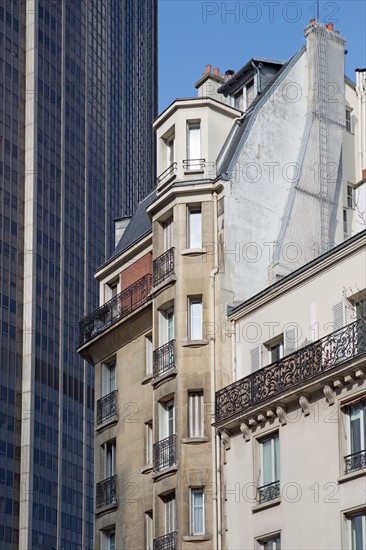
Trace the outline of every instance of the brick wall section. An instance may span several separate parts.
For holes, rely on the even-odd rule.
[[[125,289],[138,280],[147,274],[152,274],[152,253],[149,252],[124,270],[121,275],[121,290]]]

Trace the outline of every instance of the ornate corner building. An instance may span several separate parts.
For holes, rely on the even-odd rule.
[[[324,364],[321,351],[312,352],[318,362],[292,359],[274,371],[272,384],[263,355],[272,363],[297,352],[307,338],[316,345],[336,329],[319,328],[317,335],[305,331],[299,346],[296,332],[277,330],[277,324],[296,320],[307,323],[294,314],[303,307],[295,300],[277,304],[282,316],[269,318],[274,334],[262,342],[252,331],[260,321],[252,321],[243,343],[237,334],[243,309],[251,299],[266,302],[266,293],[277,292],[312,272],[322,266],[329,277],[331,259],[361,246],[365,197],[365,158],[359,155],[364,133],[364,115],[356,94],[364,94],[365,73],[360,71],[356,85],[343,76],[345,40],[330,26],[312,22],[306,30],[307,44],[286,62],[253,58],[235,73],[229,69],[224,76],[209,66],[196,85],[199,97],[174,101],[154,122],[157,145],[156,190],[143,200],[125,229],[111,258],[95,273],[100,285],[100,307],[80,321],[80,354],[95,367],[96,430],[95,549],[132,548],[157,550],[231,548],[264,544],[281,536],[281,524],[270,518],[265,532],[253,528],[256,517],[283,509],[278,458],[282,435],[292,430],[288,419],[291,402],[308,418],[313,398],[305,374]],[[228,490],[238,477],[239,486],[260,481],[251,510],[246,503],[230,501]],[[313,322],[330,323],[332,319],[317,317],[321,305],[301,294]],[[262,442],[273,458],[268,476],[259,465]],[[330,312],[343,297],[339,284],[324,303]],[[336,78],[336,104],[329,104],[325,89]],[[334,384],[326,382],[323,397],[336,399]],[[268,391],[277,380],[270,406],[262,406]],[[314,97],[314,84],[322,77],[321,97]],[[247,379],[251,370],[259,372],[249,390]],[[299,370],[304,371],[304,385],[294,386]],[[359,303],[362,297],[355,288],[349,303]],[[331,63],[341,68],[330,80]],[[361,285],[362,271],[350,285]],[[347,286],[347,269],[338,274]],[[330,336],[330,347],[338,345],[337,337]],[[250,462],[254,451],[258,456],[254,467]],[[316,288],[319,298],[326,291]],[[251,449],[257,436],[256,451]]]

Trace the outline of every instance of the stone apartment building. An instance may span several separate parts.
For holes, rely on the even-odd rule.
[[[142,201],[131,220],[121,222],[124,231],[111,258],[95,273],[100,285],[100,307],[81,320],[79,353],[95,367],[96,424],[95,429],[95,548],[106,550],[127,548],[165,550],[199,548],[213,550],[238,539],[226,537],[219,477],[221,445],[215,422],[215,391],[238,380],[232,369],[233,343],[226,309],[247,299],[361,230],[365,208],[365,157],[360,158],[363,130],[357,93],[363,94],[365,74],[360,71],[357,86],[343,77],[344,39],[330,27],[313,22],[306,28],[307,44],[286,63],[254,57],[236,73],[228,70],[225,76],[209,66],[196,85],[199,97],[174,101],[154,122],[157,142],[157,178],[155,191]],[[335,83],[334,104],[325,94],[315,102],[313,95],[314,84],[321,75],[325,84]],[[339,66],[339,72],[330,76],[330,64]],[[321,51],[322,66],[315,60]],[[300,89],[295,102],[293,92]]]

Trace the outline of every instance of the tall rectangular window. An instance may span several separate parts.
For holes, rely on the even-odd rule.
[[[153,550],[153,512],[152,510],[145,513],[145,542],[146,542],[145,546],[146,550]]]
[[[152,335],[150,334],[146,336],[145,337],[145,372],[146,376],[152,375],[153,371],[153,354]]]
[[[200,160],[201,156],[201,138],[200,121],[194,122],[187,122],[187,151],[188,169],[201,169],[201,164]]]
[[[279,535],[275,535],[268,538],[258,540],[258,548],[261,550],[280,550],[281,546],[280,535],[278,534]]]
[[[188,397],[188,437],[193,438],[200,437],[204,437],[204,408],[203,391],[195,391],[193,392],[189,392]]]
[[[353,186],[349,184],[347,186],[347,207],[353,209],[355,208],[355,190]]]
[[[188,301],[188,307],[189,309],[188,314],[188,336],[189,340],[202,340],[202,296],[196,297],[190,297]]]
[[[114,442],[104,443],[104,470],[105,480],[115,475],[116,469],[116,445],[115,440]]]
[[[102,364],[102,396],[107,395],[115,390],[116,390],[116,365],[115,360],[111,362]]]
[[[346,474],[366,468],[366,399],[360,399],[360,401],[350,405],[347,409],[349,422],[348,431],[348,454],[345,458],[345,472]]]
[[[273,500],[280,496],[280,483],[279,460],[279,436],[278,433],[260,441],[260,486],[258,489],[258,500],[259,504]]]
[[[202,247],[202,218],[201,207],[199,206],[197,207],[190,207],[188,210],[188,215],[187,238],[187,244],[189,249],[194,249]]]
[[[254,79],[247,83],[245,89],[246,103],[245,110],[247,110],[255,99],[254,95],[255,87],[254,83]]]
[[[116,550],[116,537],[114,528],[109,530],[103,530],[100,532],[100,536],[101,550]]]
[[[146,465],[151,465],[153,462],[153,427],[152,420],[145,424],[145,448],[146,454],[145,458],[146,462]]]
[[[164,251],[166,251],[173,247],[173,217],[171,217],[165,221],[163,225],[164,241]]]
[[[200,488],[190,488],[190,535],[201,535],[205,533],[204,495],[204,490],[201,486]]]
[[[345,113],[345,117],[346,131],[350,133],[354,132],[353,131],[353,125],[352,114],[352,110],[350,109],[346,109]]]
[[[171,166],[175,161],[175,134],[173,133],[170,137],[166,139],[166,162],[167,168]]]
[[[346,238],[349,234],[349,228],[348,213],[348,209],[344,208],[343,211],[343,228],[344,236],[346,236]]]
[[[174,339],[174,308],[172,307],[168,309],[160,311],[159,322],[159,340],[160,346],[171,341]]]
[[[176,510],[175,493],[171,493],[164,497],[165,519],[165,534],[173,533],[176,529]]]
[[[174,403],[174,399],[168,400],[170,401],[160,403],[159,420],[159,440],[161,440],[171,436],[175,434],[175,424]]]
[[[350,519],[351,533],[351,550],[364,550],[366,547],[366,512],[361,512],[363,513],[353,515]]]

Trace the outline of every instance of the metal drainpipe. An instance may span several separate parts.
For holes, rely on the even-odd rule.
[[[215,304],[215,278],[218,272],[218,243],[217,235],[218,231],[217,208],[217,193],[214,191],[213,196],[214,254],[214,266],[210,274],[210,314],[209,319],[212,320],[214,330],[210,337],[210,356],[211,388],[211,402],[214,407],[215,401],[216,377],[215,342],[216,327]],[[221,524],[218,530],[218,523],[220,515],[220,510],[219,501],[221,493],[218,481],[218,458],[216,432],[216,428],[212,425],[211,430],[212,458],[212,470],[214,479],[213,496],[214,505],[213,508],[213,527],[214,535],[213,546],[214,550],[218,550],[222,547],[219,541],[219,530],[221,534]]]
[[[252,60],[251,65],[257,72],[257,96],[261,91],[261,86],[260,75],[260,71],[259,67],[256,66]]]

